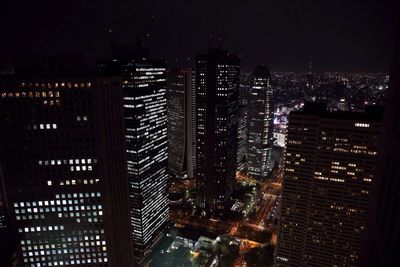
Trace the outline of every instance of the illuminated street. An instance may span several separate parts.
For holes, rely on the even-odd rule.
[[[191,229],[204,229],[219,235],[227,234],[241,241],[239,257],[235,260],[235,266],[245,266],[244,257],[243,255],[248,252],[251,248],[257,247],[261,247],[262,244],[253,240],[258,234],[265,232],[270,233],[270,244],[276,245],[276,225],[267,222],[267,215],[273,213],[273,208],[278,197],[281,192],[282,170],[280,169],[272,173],[274,178],[263,182],[260,182],[242,173],[237,172],[236,179],[238,183],[259,184],[260,188],[256,201],[253,207],[254,212],[251,216],[232,221],[223,221],[212,218],[201,218],[182,211],[178,208],[171,208],[170,215],[172,221],[176,227],[183,228],[187,227]],[[179,185],[175,185],[174,190],[188,190],[194,183],[183,182]]]

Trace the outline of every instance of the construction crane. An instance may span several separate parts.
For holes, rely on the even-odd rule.
[[[110,35],[109,44],[111,53],[116,50],[120,46],[119,41],[121,37],[127,30],[129,25],[133,23],[139,24],[140,26],[141,20],[137,19],[126,18],[121,24],[119,28],[116,31],[111,28],[108,29],[109,37]],[[139,47],[143,47],[143,43],[142,42],[144,39],[149,40],[151,36],[151,30],[156,18],[155,16],[151,16],[146,22],[143,28],[143,31],[139,32],[136,36],[136,42],[137,40],[136,46]]]

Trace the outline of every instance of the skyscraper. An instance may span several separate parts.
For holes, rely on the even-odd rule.
[[[237,162],[237,170],[239,171],[243,171],[246,169],[247,155],[247,138],[248,134],[247,129],[248,109],[248,105],[239,105],[238,127],[238,141]]]
[[[192,140],[193,134],[193,121],[192,117],[193,113],[192,108],[192,95],[193,91],[192,87],[193,83],[192,78],[192,69],[174,69],[169,71],[168,70],[167,79],[168,83],[167,88],[168,133],[168,166],[170,174],[174,177],[179,178],[187,177],[188,178],[193,178],[193,156],[192,149],[193,144]]]
[[[167,114],[166,91],[166,71],[165,62],[139,59],[126,62],[122,64],[125,124],[126,128],[127,156],[128,173],[130,182],[131,216],[135,252],[135,256],[139,261],[147,254],[158,239],[169,222],[169,213],[167,185],[168,181],[167,168]]]
[[[159,239],[169,222],[168,192],[167,187],[168,180],[167,169],[168,160],[167,153],[167,112],[166,89],[166,69],[164,61],[151,60],[145,57],[134,56],[133,59],[119,58],[98,61],[98,70],[100,74],[107,76],[120,76],[122,80],[124,113],[125,119],[125,131],[128,175],[129,181],[131,222],[133,230],[133,242],[136,261],[139,262],[148,254]]]
[[[237,151],[238,111],[238,102],[240,61],[238,56],[230,54],[227,51],[219,49],[210,49],[207,54],[198,55],[196,59],[196,137],[197,150],[196,153],[197,202],[199,207],[214,211],[223,208],[225,200],[230,196],[236,171]]]
[[[159,239],[169,222],[168,190],[167,186],[168,180],[167,168],[168,160],[167,151],[168,147],[167,140],[167,111],[166,88],[166,67],[164,61],[153,60],[143,57],[133,57],[133,59],[119,58],[98,61],[98,70],[102,75],[111,76],[121,76],[123,92],[123,102],[125,121],[125,130],[128,176],[130,184],[130,204],[131,220],[133,231],[133,241],[136,261],[140,262],[148,254]]]
[[[377,154],[382,111],[379,107],[367,107],[364,113],[346,112],[327,112],[324,104],[305,104],[304,111],[291,112],[289,118],[287,145],[285,160],[285,174],[282,198],[281,216],[275,262],[277,266],[354,266],[358,259],[362,236],[365,231],[366,219],[366,214],[371,187],[371,183],[374,179],[375,165]]]
[[[196,158],[197,152],[196,154],[197,149],[196,138],[196,111],[197,113],[196,104],[196,84],[195,73],[195,69],[192,69],[192,161],[193,175],[197,174],[196,173]]]
[[[273,128],[273,118],[272,91],[270,83],[270,74],[268,68],[265,66],[258,66],[253,73],[253,83],[249,98],[248,124],[247,157],[247,171],[249,175],[261,179],[267,177],[271,167],[272,147],[271,141],[273,136],[272,132]]]
[[[237,171],[245,171],[247,168],[247,144],[248,132],[247,128],[248,110],[248,103],[249,93],[251,86],[250,78],[248,73],[241,73],[240,77],[239,96],[239,105],[238,128],[238,139],[237,162]]]
[[[33,79],[13,77],[2,77],[0,84],[0,113],[1,181],[4,186],[6,207],[10,216],[10,224],[15,234],[21,266],[55,266],[66,265],[89,266],[133,266],[133,248],[130,234],[128,186],[124,148],[122,103],[122,92],[119,80],[90,78],[53,78]]]
[[[400,213],[399,209],[400,197],[400,157],[399,153],[400,143],[400,27],[397,30],[397,43],[394,50],[392,66],[390,76],[389,87],[385,101],[385,107],[377,166],[377,178],[373,183],[373,187],[370,205],[369,218],[367,226],[367,231],[362,255],[358,266],[362,267],[385,266],[400,266],[400,248],[398,243],[398,239],[400,231]]]

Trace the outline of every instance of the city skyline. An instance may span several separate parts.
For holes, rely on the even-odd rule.
[[[400,265],[399,234],[400,126],[400,23],[395,1],[350,1],[340,0],[258,1],[160,0],[112,3],[106,0],[57,3],[43,0],[35,3],[6,3],[6,16],[0,16],[0,35],[6,37],[0,46],[0,267],[46,267],[61,266],[94,267],[333,267],[396,266]]]

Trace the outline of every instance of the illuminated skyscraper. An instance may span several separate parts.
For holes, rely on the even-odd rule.
[[[168,71],[167,78],[168,82],[167,95],[168,123],[168,163],[169,171],[175,178],[182,178],[184,177],[193,178],[193,156],[192,149],[193,121],[192,117],[193,113],[192,108],[192,87],[193,83],[192,78],[192,69],[176,69]]]
[[[247,167],[247,144],[248,132],[247,128],[248,110],[248,100],[249,92],[251,88],[251,81],[248,73],[241,73],[240,78],[239,97],[238,102],[239,100],[239,105],[238,128],[238,139],[237,162],[237,171],[245,171]]]
[[[197,174],[196,173],[196,154],[197,149],[196,140],[196,111],[197,113],[196,104],[196,86],[195,71],[196,70],[192,69],[192,161],[193,175]]]
[[[246,169],[247,155],[247,138],[248,134],[247,129],[248,107],[247,105],[241,105],[239,106],[238,127],[238,141],[237,162],[237,170],[239,171],[243,171]]]
[[[326,105],[316,104],[306,104],[303,111],[291,112],[289,118],[287,145],[285,163],[285,175],[283,187],[281,215],[275,261],[277,266],[355,266],[358,259],[362,236],[365,231],[366,219],[371,183],[374,179],[374,175],[379,139],[382,111],[379,107],[367,107],[364,113],[346,112],[326,112]]]
[[[88,266],[133,266],[133,250],[129,217],[128,178],[127,179],[123,130],[122,90],[119,80],[90,78],[68,79],[45,78],[41,79],[28,79],[13,77],[2,77],[0,84],[0,117],[1,137],[0,144],[1,180],[4,185],[6,207],[10,216],[10,225],[15,234],[21,266],[56,266],[65,265]]]
[[[272,91],[270,83],[270,74],[268,68],[264,66],[258,66],[253,73],[253,83],[249,98],[248,115],[248,120],[247,161],[247,170],[248,174],[260,179],[267,177],[270,168],[272,155],[272,145],[271,140],[273,136],[272,132],[273,128],[273,118]]]
[[[98,71],[104,75],[121,75],[122,79],[124,112],[128,176],[130,183],[130,198],[131,220],[133,231],[133,240],[136,261],[140,262],[144,257],[158,241],[169,222],[169,206],[167,185],[168,181],[167,166],[168,162],[167,151],[167,111],[166,88],[166,69],[164,61],[156,61],[144,58],[136,59],[118,59],[98,61]]]
[[[133,60],[122,64],[125,121],[126,131],[128,173],[130,181],[131,215],[135,253],[135,257],[140,259],[147,254],[158,239],[169,222],[169,213],[167,184],[168,180],[167,169],[167,114],[166,91],[166,71],[165,62],[160,61],[141,60],[137,61]]]
[[[239,78],[240,66],[240,61],[238,56],[230,54],[227,51],[219,49],[210,49],[208,54],[198,55],[196,59],[196,138],[197,149],[196,154],[197,202],[200,207],[213,210],[222,209],[225,201],[230,195],[232,191],[232,185],[235,177],[237,156],[238,109]]]

